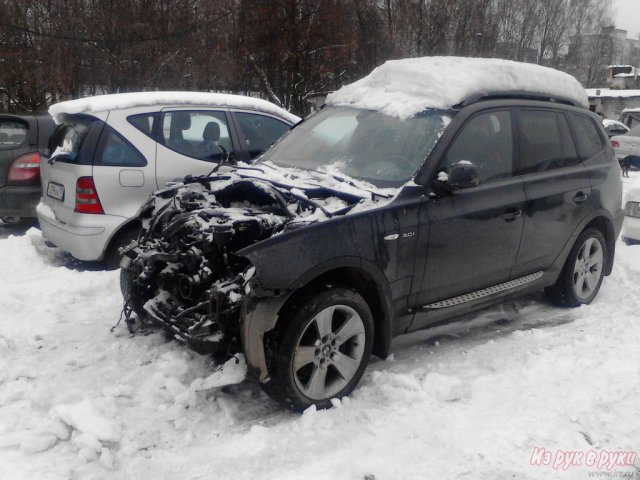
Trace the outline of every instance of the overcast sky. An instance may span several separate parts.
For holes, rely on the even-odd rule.
[[[615,22],[617,28],[625,29],[628,30],[628,36],[632,38],[638,38],[637,36],[640,32],[640,0],[614,0],[614,8],[616,9]]]

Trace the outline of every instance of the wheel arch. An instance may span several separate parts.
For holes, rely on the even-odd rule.
[[[114,246],[118,245],[121,240],[126,237],[133,232],[138,231],[142,226],[140,221],[138,218],[134,217],[121,224],[118,229],[114,231],[106,245],[103,251],[102,256],[103,261],[112,253]]]
[[[592,227],[595,228],[601,232],[605,239],[607,251],[607,261],[604,273],[608,276],[612,272],[614,260],[615,252],[616,232],[612,221],[607,217],[600,215],[590,220],[580,231],[580,233],[588,228]]]
[[[384,275],[374,266],[361,259],[351,262],[343,260],[339,262],[331,262],[315,268],[295,281],[290,289],[275,296],[258,296],[252,294],[245,297],[242,308],[241,331],[242,345],[247,363],[249,376],[263,382],[268,381],[269,375],[267,360],[267,348],[281,326],[282,313],[293,305],[301,296],[310,294],[334,283],[349,287],[361,294],[373,312],[374,334],[372,353],[381,358],[386,358],[390,353],[393,313],[391,302],[391,291]]]
[[[277,329],[280,318],[280,313],[291,306],[301,296],[320,291],[332,285],[339,285],[353,289],[364,298],[372,312],[374,327],[374,336],[372,353],[381,358],[385,358],[389,355],[392,332],[392,313],[390,301],[390,293],[386,280],[381,279],[370,271],[360,266],[341,266],[341,267],[326,269],[322,273],[318,273],[310,280],[296,282],[297,287],[287,299],[278,313]]]

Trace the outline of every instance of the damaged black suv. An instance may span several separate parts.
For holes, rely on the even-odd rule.
[[[371,353],[384,358],[389,354],[391,338],[527,292],[543,288],[551,302],[563,306],[588,305],[595,297],[603,279],[612,270],[615,242],[622,224],[620,172],[600,121],[578,100],[541,92],[481,89],[446,108],[422,108],[417,112],[393,112],[341,97],[294,128],[254,164],[222,168],[211,176],[192,178],[156,193],[141,211],[142,233],[124,252],[121,278],[126,311],[161,325],[198,352],[211,353],[220,363],[240,352],[245,355],[249,376],[260,381],[271,396],[295,409],[330,406],[330,399],[349,394],[362,376]]]

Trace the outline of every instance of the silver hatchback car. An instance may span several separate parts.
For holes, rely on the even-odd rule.
[[[222,162],[248,162],[257,157],[301,119],[269,102],[254,98],[235,95],[192,92],[142,92],[99,96],[59,103],[52,106],[49,111],[58,125],[50,141],[51,157],[41,165],[43,195],[36,209],[44,239],[82,261],[101,261],[115,269],[119,262],[118,249],[129,242],[137,233],[139,226],[135,219],[136,213],[151,193],[162,188],[169,182],[191,175],[206,175]]]

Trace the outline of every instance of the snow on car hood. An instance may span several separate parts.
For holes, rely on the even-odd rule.
[[[475,94],[502,91],[519,91],[542,94],[569,99],[586,108],[588,104],[587,92],[573,76],[550,68],[532,64],[496,59],[453,57],[423,57],[388,61],[360,80],[345,86],[328,96],[327,104],[381,111],[392,116],[408,118],[428,108],[449,109]]]
[[[57,124],[61,123],[63,115],[69,114],[92,113],[111,110],[131,108],[141,106],[170,105],[190,105],[244,108],[274,114],[286,119],[294,124],[300,121],[300,118],[268,101],[257,98],[237,95],[205,92],[192,92],[166,91],[164,92],[136,92],[95,96],[56,103],[49,108],[49,113]]]
[[[280,194],[290,215],[290,221],[294,223],[310,223],[324,220],[337,216],[382,206],[391,201],[399,192],[401,188],[379,188],[366,182],[350,178],[330,169],[323,171],[310,171],[286,167],[280,167],[270,162],[263,162],[258,164],[250,165],[243,164],[226,172],[221,172],[211,177],[185,178],[185,182],[173,185],[155,194],[155,212],[159,211],[164,205],[176,196],[183,196],[191,192],[199,194],[201,205],[218,203],[217,195],[233,185],[250,182],[249,189],[272,190]],[[238,209],[243,210],[248,204],[237,201],[225,209],[229,218],[234,217],[234,211]]]

